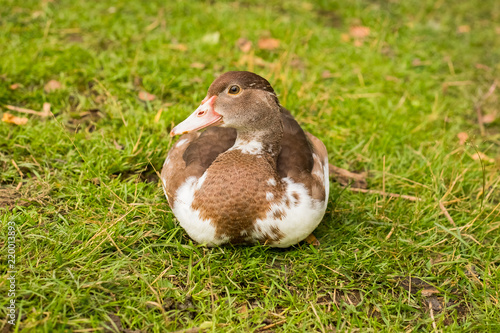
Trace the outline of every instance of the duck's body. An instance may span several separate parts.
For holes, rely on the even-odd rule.
[[[288,247],[304,239],[317,227],[325,212],[328,199],[329,188],[327,151],[322,142],[310,134],[303,131],[288,111],[279,104],[273,90],[266,80],[255,74],[247,72],[230,72],[221,76],[213,83],[205,100],[196,112],[172,131],[174,135],[200,128],[200,118],[209,117],[201,120],[201,125],[216,123],[225,127],[212,127],[202,133],[194,132],[183,135],[170,151],[163,167],[162,177],[165,193],[173,212],[180,224],[194,241],[211,246],[225,244],[245,244],[260,243],[278,247]],[[233,95],[225,90],[239,86],[240,91]]]

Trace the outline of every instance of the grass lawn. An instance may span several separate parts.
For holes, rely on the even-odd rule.
[[[393,0],[309,1],[137,1],[1,0],[0,5],[0,116],[28,117],[24,126],[0,122],[0,209],[1,231],[0,328],[18,332],[326,332],[345,331],[500,332],[500,86],[500,1]],[[360,193],[332,181],[327,214],[315,233],[321,243],[317,248],[304,242],[285,251],[262,246],[209,248],[194,244],[177,225],[156,176],[173,142],[168,131],[196,108],[215,77],[228,70],[251,70],[269,79],[282,102],[305,128],[326,143],[331,164],[356,172],[368,171],[368,193]],[[8,223],[16,225],[16,324],[7,324],[9,299]],[[41,112],[44,104],[54,113],[28,114],[8,109],[11,105]],[[409,200],[389,193],[411,196]]]

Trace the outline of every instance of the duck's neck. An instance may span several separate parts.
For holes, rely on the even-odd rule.
[[[281,143],[283,135],[283,126],[280,119],[274,126],[270,126],[260,130],[238,130],[237,137],[232,149],[237,149],[247,154],[262,155],[266,154],[276,161],[278,156],[281,151]]]

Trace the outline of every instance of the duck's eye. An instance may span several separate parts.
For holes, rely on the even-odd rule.
[[[240,93],[241,89],[238,85],[233,85],[229,87],[228,92],[229,94],[236,95],[239,93]]]

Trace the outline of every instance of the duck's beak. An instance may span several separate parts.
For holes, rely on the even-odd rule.
[[[215,124],[222,120],[222,116],[214,110],[214,104],[217,96],[213,96],[203,100],[201,105],[186,119],[182,122],[173,128],[169,135],[173,136],[183,134],[198,130]]]

